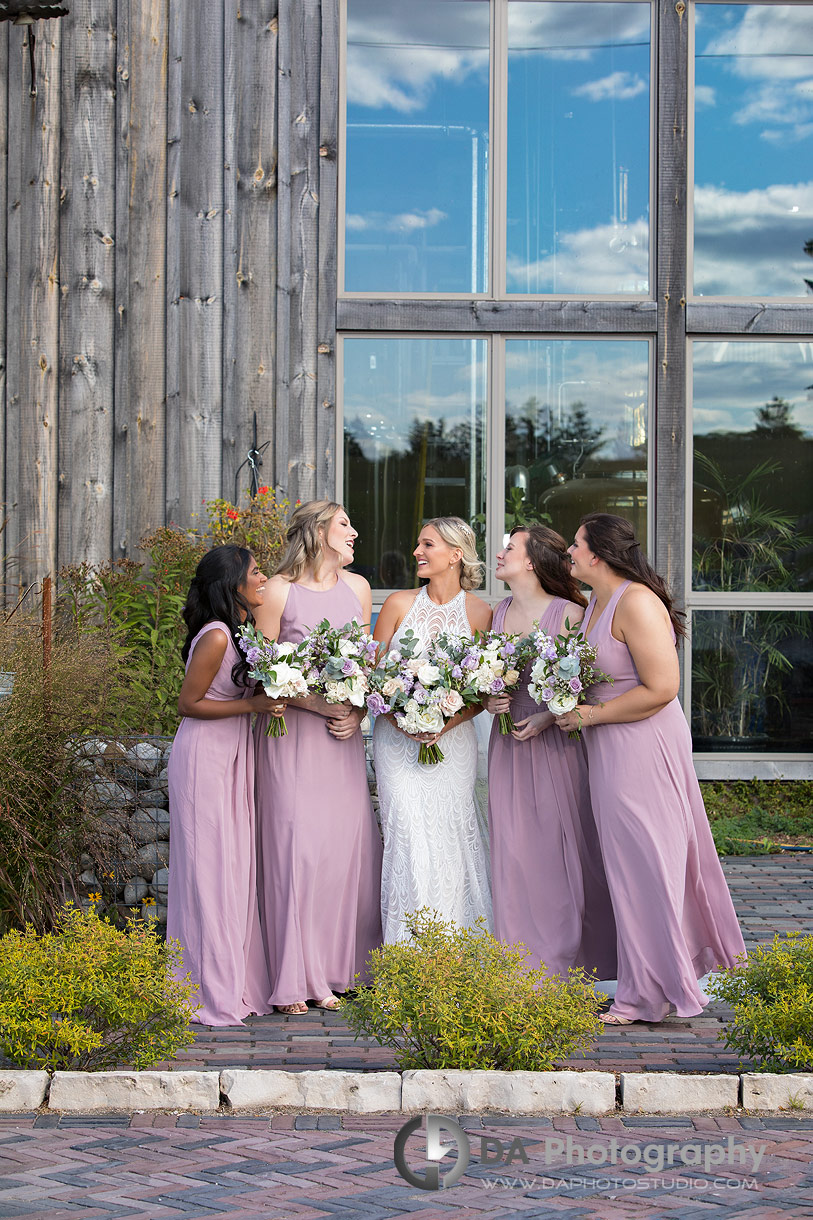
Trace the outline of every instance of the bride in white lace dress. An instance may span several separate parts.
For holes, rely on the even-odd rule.
[[[487,845],[475,801],[478,744],[471,709],[466,709],[450,720],[440,734],[409,735],[399,729],[392,716],[380,716],[376,721],[373,743],[384,844],[382,876],[382,922],[385,944],[410,938],[407,915],[424,906],[437,911],[444,919],[469,928],[482,915],[492,927]],[[491,625],[491,610],[485,602],[468,591],[480,584],[482,566],[477,559],[474,533],[461,518],[436,518],[423,526],[415,552],[419,577],[429,582],[419,590],[402,590],[388,597],[378,617],[374,637],[392,649],[410,628],[419,637],[425,649],[432,637],[444,631],[468,636]],[[418,763],[420,743],[441,740],[442,762],[429,765]]]

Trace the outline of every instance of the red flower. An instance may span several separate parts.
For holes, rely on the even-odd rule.
[[[239,520],[239,512],[232,508],[227,510],[226,516],[230,520]]]
[[[259,486],[257,494],[264,495],[268,493],[269,489],[268,485],[264,485],[260,487]]]

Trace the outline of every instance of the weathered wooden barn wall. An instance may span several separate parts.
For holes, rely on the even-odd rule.
[[[38,96],[31,98],[24,28],[0,25],[0,266],[6,286],[0,297],[0,435],[8,591],[80,558],[95,562],[134,553],[142,535],[164,522],[189,523],[205,498],[233,495],[236,470],[246,457],[255,411],[260,442],[269,441],[262,479],[304,499],[332,489],[334,451],[335,205],[335,84],[322,109],[322,4],[317,0],[207,0],[72,0],[70,16],[35,25]],[[335,2],[324,15],[335,41]],[[330,207],[321,215],[320,192],[327,182]]]

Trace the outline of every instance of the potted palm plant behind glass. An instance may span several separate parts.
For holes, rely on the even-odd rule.
[[[770,701],[780,713],[788,707],[782,687],[782,676],[794,667],[781,645],[792,638],[811,634],[808,614],[782,610],[716,609],[696,611],[693,617],[692,644],[692,729],[698,747],[754,748],[767,741],[767,707]],[[780,462],[764,461],[740,476],[728,476],[713,459],[695,450],[696,483],[717,508],[712,538],[695,533],[693,561],[694,589],[721,592],[764,592],[793,591],[798,585],[788,564],[794,552],[809,542],[797,532],[797,517],[766,505],[758,486],[781,470]]]

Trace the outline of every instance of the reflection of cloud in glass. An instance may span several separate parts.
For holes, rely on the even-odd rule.
[[[648,83],[637,75],[627,72],[619,71],[599,80],[589,82],[572,90],[573,96],[582,96],[593,102],[598,102],[610,99],[615,100],[628,100],[648,90]]]
[[[737,57],[729,66],[740,77],[775,81],[779,78],[790,79],[807,77],[810,73],[810,58],[801,52],[813,42],[813,16],[808,6],[738,5],[725,8],[724,13],[743,15],[740,23],[726,30],[717,32],[699,51],[700,56],[726,56]]]
[[[693,426],[696,435],[724,432],[750,432],[754,428],[757,411],[776,397],[788,402],[792,408],[791,421],[809,436],[813,436],[813,394],[808,388],[813,382],[813,343],[807,341],[759,342],[733,341],[698,341],[693,344]]]
[[[805,278],[813,278],[813,262],[802,251],[813,230],[813,181],[739,192],[713,186],[696,187],[695,194],[695,281],[697,290],[705,294],[748,296],[805,295]]]
[[[713,87],[705,85],[696,85],[694,92],[695,102],[696,109],[704,107],[711,107],[716,105],[716,92]]]
[[[766,84],[762,85],[752,97],[749,93],[746,105],[735,114],[734,120],[739,126],[754,122],[762,124],[766,123],[790,125],[798,125],[813,117],[813,84],[809,79],[790,86],[786,82]]]
[[[345,222],[348,230],[357,231],[373,230],[388,232],[407,232],[429,228],[448,218],[446,212],[436,208],[432,208],[422,212],[407,212],[393,215],[382,212],[373,212],[365,214],[347,214]]]
[[[523,292],[525,284],[540,285],[565,284],[568,292],[588,291],[593,295],[648,291],[648,242],[649,228],[646,218],[642,217],[625,225],[608,224],[570,233],[561,232],[559,249],[530,264],[510,255],[507,262],[507,280],[509,287]],[[544,286],[541,291],[552,291]]]

